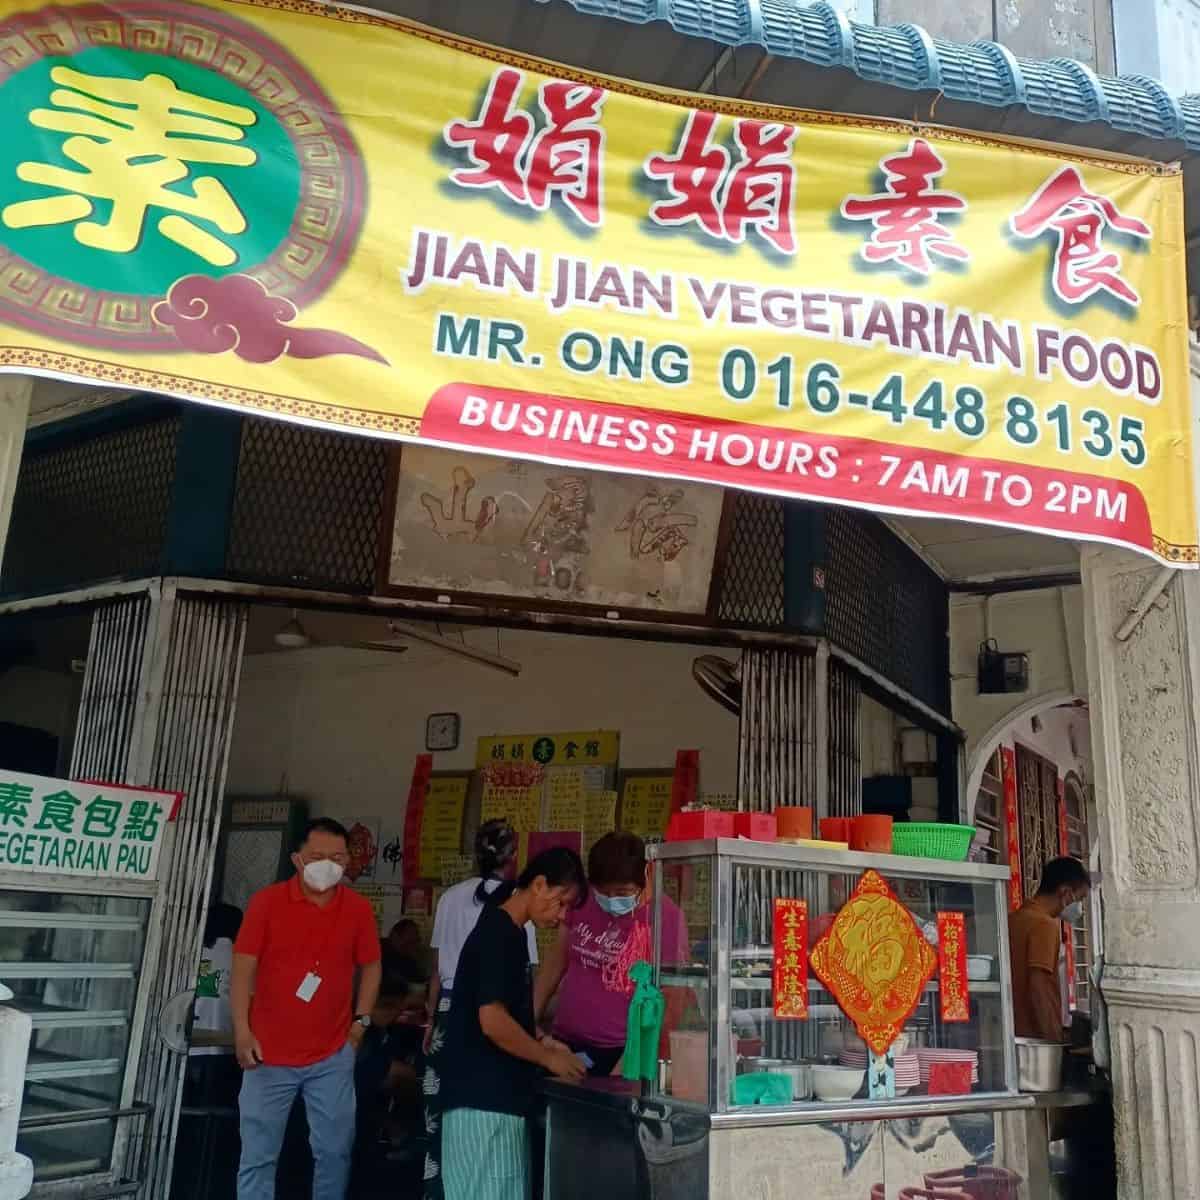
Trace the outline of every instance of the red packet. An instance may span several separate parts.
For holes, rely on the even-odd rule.
[[[776,1018],[806,1020],[808,1016],[808,994],[807,901],[799,899],[775,898],[774,904],[773,933],[773,1013]]]
[[[929,1095],[962,1095],[971,1093],[972,1067],[971,1062],[957,1062],[955,1063],[931,1063],[930,1068],[928,1091]]]

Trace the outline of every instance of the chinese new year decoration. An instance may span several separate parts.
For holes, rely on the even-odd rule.
[[[405,815],[402,861],[406,878],[413,878],[420,860],[420,839],[427,791],[432,774],[433,760],[431,754],[421,754],[416,756]]]
[[[939,912],[937,916],[939,945],[940,997],[941,1019],[948,1023],[966,1022],[970,1019],[965,918],[963,912]]]
[[[915,1010],[937,964],[936,956],[906,908],[900,903],[886,881],[875,870],[867,870],[832,925],[814,947],[811,956],[812,968],[875,1055],[885,1054]]]
[[[1009,911],[1015,911],[1023,905],[1022,878],[1020,850],[1015,751],[1010,747],[1002,747],[1001,751],[1007,859],[1010,868],[1009,891]]]
[[[799,899],[776,898],[774,902],[773,1009],[775,1018],[807,1020],[808,1016],[807,936],[808,926],[807,902]]]
[[[1066,967],[1066,977],[1069,1009],[1074,1010],[1077,1002],[1076,967],[1074,949],[1074,931],[1069,923],[1063,922],[1064,959]],[[1065,795],[1065,781],[1060,777],[1057,781],[1058,830],[1059,844],[1059,855],[1064,856],[1070,855],[1068,818]]]

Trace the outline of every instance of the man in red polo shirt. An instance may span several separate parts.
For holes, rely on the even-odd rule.
[[[304,1097],[315,1164],[312,1200],[344,1200],[355,1133],[354,1059],[378,995],[381,975],[379,938],[370,902],[340,883],[349,858],[346,829],[334,820],[320,819],[310,822],[292,859],[296,876],[259,892],[252,898],[234,947],[231,998],[237,1058],[245,1072],[240,1098],[242,1154],[238,1178],[238,1200],[274,1200],[276,1167],[291,1109],[297,1094]],[[358,973],[357,995],[352,998],[356,969]]]

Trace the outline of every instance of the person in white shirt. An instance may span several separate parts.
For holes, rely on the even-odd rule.
[[[475,838],[475,859],[479,874],[447,889],[440,899],[435,912],[431,946],[434,952],[434,963],[429,985],[425,1042],[426,1067],[423,1084],[426,1109],[427,1150],[424,1174],[424,1200],[443,1200],[440,1147],[441,1117],[437,1102],[440,1085],[438,1058],[445,1039],[445,1023],[449,1011],[454,978],[462,948],[477,922],[487,896],[515,872],[519,837],[506,820],[491,820],[481,826]],[[526,926],[531,965],[538,963],[536,933],[531,923]]]

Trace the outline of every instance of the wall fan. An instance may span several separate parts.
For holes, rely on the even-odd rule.
[[[742,689],[740,675],[740,664],[715,655],[702,655],[693,660],[692,671],[694,679],[707,694],[728,711],[736,715],[741,715]]]

